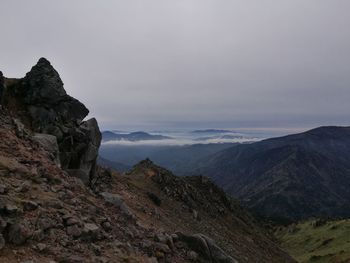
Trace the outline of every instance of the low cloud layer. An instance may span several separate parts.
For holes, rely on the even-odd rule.
[[[350,15],[350,1],[330,0],[246,1],[203,0],[160,0],[148,1],[140,0],[120,1],[64,0],[55,2],[43,0],[26,1],[14,0],[2,0],[0,11],[0,22],[2,26],[2,40],[0,46],[0,69],[8,77],[22,77],[41,56],[47,57],[61,74],[68,93],[84,102],[91,111],[91,116],[96,116],[102,128],[155,128],[184,126],[189,127],[309,127],[321,125],[349,125],[350,99]]]

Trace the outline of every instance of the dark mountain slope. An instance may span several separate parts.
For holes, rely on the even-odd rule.
[[[228,192],[241,199],[257,213],[265,217],[274,218],[278,217],[295,220],[315,216],[350,216],[350,127],[321,127],[304,133],[266,140],[251,144],[239,145],[223,151],[201,162],[196,172],[202,173],[211,177]]]

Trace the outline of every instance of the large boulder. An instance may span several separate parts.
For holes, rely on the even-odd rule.
[[[202,234],[187,235],[179,232],[177,235],[180,241],[186,243],[188,247],[199,254],[201,258],[201,262],[220,263],[237,263],[239,262],[228,255],[218,246],[216,244],[213,240],[206,236]]]
[[[56,136],[48,134],[46,134],[36,133],[35,135],[34,133],[33,139],[42,146],[45,150],[51,154],[52,154],[52,157],[56,164],[60,166],[59,151],[59,149]]]
[[[53,67],[48,60],[44,58],[40,58],[37,64],[26,75],[23,79],[5,79],[0,73],[0,102],[6,108],[30,130],[35,133],[44,134],[48,134],[56,137],[59,150],[59,154],[56,161],[59,159],[63,169],[76,172],[70,174],[79,174],[79,177],[84,177],[87,184],[94,175],[96,168],[96,161],[101,140],[101,134],[96,120],[94,119],[83,121],[90,111],[80,102],[67,94],[63,86],[63,83],[58,73]],[[39,141],[47,151],[52,151],[54,147],[53,142],[55,139],[41,136],[34,138]]]

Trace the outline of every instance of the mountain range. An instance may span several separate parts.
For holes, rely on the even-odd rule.
[[[118,133],[110,131],[105,131],[103,132],[102,133],[102,137],[104,142],[111,141],[119,141],[123,140],[128,141],[132,141],[153,140],[157,140],[172,139],[171,137],[160,135],[156,135],[150,134],[146,132],[141,131],[128,133]]]
[[[207,175],[224,188],[226,192],[238,198],[257,215],[277,221],[293,221],[313,217],[350,217],[350,127],[320,127],[303,133],[265,140],[249,144],[242,144],[231,147],[201,160],[196,164],[197,168],[187,173]]]

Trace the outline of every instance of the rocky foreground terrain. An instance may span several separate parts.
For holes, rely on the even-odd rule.
[[[68,263],[83,262],[194,262],[295,262],[275,244],[272,239],[237,202],[228,197],[206,177],[193,177],[179,178],[146,159],[125,176],[95,165],[101,138],[96,119],[83,121],[89,112],[83,104],[66,94],[59,75],[47,60],[42,58],[23,79],[9,79],[0,74],[0,262],[64,262]]]

